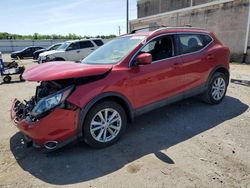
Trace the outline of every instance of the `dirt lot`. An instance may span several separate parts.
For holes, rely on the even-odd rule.
[[[99,150],[91,149],[83,143],[77,143],[53,153],[45,154],[34,148],[26,148],[21,141],[22,137],[10,120],[9,111],[12,99],[16,97],[23,99],[33,95],[36,83],[17,82],[10,84],[0,84],[0,187],[52,187],[62,185],[81,187],[206,187],[250,187],[250,112],[249,108],[250,102],[250,87],[236,84],[230,83],[226,98],[220,105],[212,106],[200,102],[196,97],[170,105],[139,117],[128,128],[127,132],[118,143],[108,148]],[[231,72],[232,78],[241,78],[250,80],[250,66],[244,65],[231,65]],[[31,60],[23,60],[25,65],[30,66],[34,64]],[[9,56],[4,55],[5,60]]]

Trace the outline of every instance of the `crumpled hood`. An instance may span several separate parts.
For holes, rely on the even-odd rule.
[[[22,75],[25,80],[32,81],[42,81],[59,80],[64,79],[75,78],[91,76],[100,75],[105,73],[112,69],[112,65],[94,65],[86,64],[71,62],[59,61],[55,61],[57,62],[50,62],[42,64],[37,65],[26,70]]]

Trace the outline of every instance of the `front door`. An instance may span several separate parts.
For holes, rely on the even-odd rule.
[[[151,53],[153,62],[152,64],[146,65],[133,65],[130,70],[131,76],[130,80],[132,85],[135,98],[134,103],[136,108],[140,108],[144,106],[152,103],[157,102],[179,93],[183,90],[182,85],[183,87],[182,77],[183,79],[183,73],[181,68],[182,64],[181,58],[176,56],[175,49],[176,47],[175,42],[174,35],[168,35],[166,36],[160,37],[148,43],[139,53]]]
[[[75,43],[71,43],[68,47],[65,53],[66,53],[66,59],[64,60],[73,61],[79,61],[81,56],[81,53],[80,46],[79,42],[73,42]]]

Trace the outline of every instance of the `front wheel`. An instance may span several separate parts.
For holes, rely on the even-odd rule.
[[[119,139],[124,132],[126,128],[127,120],[126,114],[122,106],[115,102],[111,101],[105,101],[95,105],[89,112],[85,120],[83,132],[85,142],[89,145],[96,148],[103,148],[113,144],[114,143]]]
[[[226,77],[223,73],[217,72],[212,76],[212,77],[209,82],[208,87],[204,94],[203,95],[203,99],[206,103],[213,104],[218,104],[222,101],[225,96],[227,89],[228,84],[227,81]]]

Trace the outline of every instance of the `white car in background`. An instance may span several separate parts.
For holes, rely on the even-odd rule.
[[[41,53],[38,58],[38,63],[42,63],[50,61],[79,61],[84,58],[96,49],[104,44],[104,42],[100,39],[82,39],[84,40],[79,40],[67,41],[62,44],[58,49]]]

